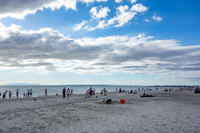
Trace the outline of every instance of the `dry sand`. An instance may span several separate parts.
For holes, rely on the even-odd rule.
[[[70,99],[59,97],[61,96],[39,97],[35,102],[33,98],[27,99],[0,101],[0,133],[33,133],[37,132],[46,133],[108,133],[182,133],[196,133],[200,132],[200,94],[196,94],[192,91],[186,91],[180,92],[177,90],[170,92],[164,92],[162,91],[152,92],[156,97],[141,98],[140,94],[116,93],[109,93],[108,96],[100,96],[98,93],[98,98],[86,98],[82,95],[74,95],[70,97]],[[113,103],[109,105],[96,103],[109,98],[115,101],[119,101],[120,97],[126,99],[126,104]]]

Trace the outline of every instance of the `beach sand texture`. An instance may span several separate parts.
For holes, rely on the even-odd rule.
[[[151,92],[157,97],[151,97],[141,98],[139,92],[138,94],[118,93],[108,93],[108,96],[100,96],[98,93],[98,98],[84,98],[84,95],[72,95],[69,99],[65,98],[65,99],[60,96],[38,97],[36,101],[32,100],[35,98],[14,100],[0,101],[0,133],[33,133],[37,132],[46,133],[114,133],[184,133],[196,133],[200,132],[200,95],[196,94],[192,91],[186,91],[180,92],[177,90],[170,92],[157,91]],[[122,98],[126,99],[126,104],[113,103],[115,104],[100,104],[97,102],[110,98],[114,101],[118,101]]]

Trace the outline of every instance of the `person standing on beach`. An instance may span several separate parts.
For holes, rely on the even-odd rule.
[[[16,92],[16,96],[18,100],[19,93],[19,90],[17,88]]]
[[[2,100],[6,100],[7,89],[3,94]]]
[[[45,96],[47,96],[47,89],[45,87]]]
[[[28,97],[29,99],[30,92],[29,94],[29,89],[27,91]]]
[[[69,98],[70,93],[70,89],[68,87],[67,92],[67,97]]]
[[[64,86],[62,93],[63,93],[63,98],[65,98],[66,94],[66,90]]]
[[[0,93],[0,101],[1,99],[1,91]]]
[[[73,93],[73,89],[71,89],[71,91],[70,95],[74,94]]]
[[[32,97],[32,89],[30,89],[30,97]]]
[[[11,99],[12,94],[10,90],[9,93],[9,99]]]

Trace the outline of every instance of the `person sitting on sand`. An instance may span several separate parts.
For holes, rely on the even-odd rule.
[[[101,90],[101,97],[103,94],[103,90]]]
[[[6,100],[7,89],[3,94],[3,95],[2,99],[5,100]]]

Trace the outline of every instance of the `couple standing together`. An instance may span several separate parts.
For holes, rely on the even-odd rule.
[[[66,93],[68,98],[69,98],[70,93],[71,95],[71,91],[68,87],[67,91],[64,87],[62,92],[63,94],[63,98],[67,97],[66,96]]]

